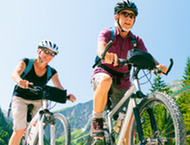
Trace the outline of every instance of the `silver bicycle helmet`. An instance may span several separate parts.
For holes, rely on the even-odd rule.
[[[38,50],[40,47],[41,49],[46,48],[56,53],[57,55],[58,53],[58,46],[54,43],[51,41],[46,40],[42,40],[39,44],[38,46]]]

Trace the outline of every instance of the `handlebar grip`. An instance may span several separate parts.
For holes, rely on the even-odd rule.
[[[108,50],[111,46],[113,42],[111,39],[106,46],[102,54],[101,55],[101,60],[103,60]]]
[[[168,68],[167,72],[163,74],[167,75],[170,71],[173,65],[173,63],[174,63],[172,58],[170,58],[170,66]]]

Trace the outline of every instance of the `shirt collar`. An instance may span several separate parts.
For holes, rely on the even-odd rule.
[[[120,35],[118,27],[116,25],[114,34],[115,36]],[[128,34],[126,37],[127,38],[133,38],[132,32],[130,30]]]

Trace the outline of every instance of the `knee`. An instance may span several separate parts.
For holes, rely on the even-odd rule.
[[[101,88],[105,88],[104,89],[108,88],[108,90],[111,86],[112,82],[112,78],[109,76],[105,76],[100,80],[100,84],[99,84]]]

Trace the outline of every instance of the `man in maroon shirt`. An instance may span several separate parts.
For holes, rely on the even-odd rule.
[[[138,14],[138,9],[134,3],[126,0],[117,3],[114,10],[115,14],[114,18],[116,22],[116,26],[115,27],[113,44],[112,45],[107,52],[104,58],[104,61],[101,61],[101,65],[96,68],[93,73],[91,78],[92,86],[94,90],[94,96],[93,101],[94,105],[93,114],[93,119],[91,127],[90,136],[103,136],[103,112],[106,106],[108,98],[108,92],[111,90],[112,93],[110,97],[111,97],[112,106],[114,107],[129,88],[131,84],[130,81],[129,69],[128,66],[125,66],[118,68],[118,58],[126,59],[128,51],[134,48],[131,37],[135,37],[137,44],[137,48],[142,50],[147,52],[147,50],[141,38],[137,36],[132,34],[131,29],[135,23],[136,17]],[[106,29],[101,31],[98,38],[97,55],[100,57],[110,39],[111,35],[111,29]],[[167,72],[167,67],[163,65],[159,65],[159,64],[154,58],[156,66],[160,68],[163,72]],[[118,77],[117,73],[123,74],[123,77]],[[113,71],[108,71],[110,69]]]

